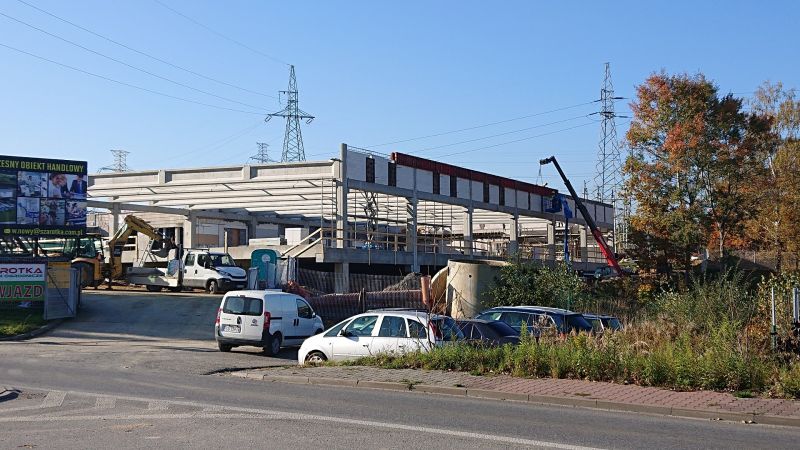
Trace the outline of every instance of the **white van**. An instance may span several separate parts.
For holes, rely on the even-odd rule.
[[[241,290],[226,293],[221,302],[217,315],[214,331],[219,350],[226,353],[236,346],[251,346],[262,347],[267,355],[277,354],[281,347],[300,345],[307,338],[324,331],[322,319],[316,314],[306,300],[296,295],[272,290]]]
[[[237,266],[232,257],[226,253],[211,252],[204,250],[189,250],[184,257],[183,270],[183,286],[194,288],[204,289],[213,294],[223,291],[245,288],[247,282],[246,271],[242,268]]]

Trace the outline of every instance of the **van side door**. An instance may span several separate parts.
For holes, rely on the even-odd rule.
[[[315,314],[311,306],[303,299],[293,295],[293,305],[296,315],[293,324],[291,336],[299,344],[307,338],[313,335],[316,330],[315,319]]]
[[[195,266],[196,260],[196,254],[190,252],[186,254],[184,259],[183,270],[183,284],[188,287],[194,287],[194,282],[195,278],[194,274],[196,270]]]

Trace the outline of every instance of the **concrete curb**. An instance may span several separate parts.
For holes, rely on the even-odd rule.
[[[41,335],[50,331],[58,326],[63,323],[64,319],[57,319],[51,321],[44,325],[38,328],[28,332],[13,336],[0,337],[0,342],[7,341],[21,341],[29,339]]]
[[[800,427],[800,417],[788,417],[708,410],[698,410],[654,405],[634,404],[587,398],[560,397],[508,392],[495,390],[442,386],[397,382],[387,382],[367,380],[357,380],[323,377],[265,375],[244,371],[246,372],[232,372],[231,375],[243,378],[285,383],[345,387],[358,387],[363,388],[413,392],[506,401],[518,401],[539,404],[598,409],[602,410],[651,414],[685,418],[716,420],[783,426]]]

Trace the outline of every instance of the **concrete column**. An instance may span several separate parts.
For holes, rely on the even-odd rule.
[[[109,229],[109,236],[114,236],[119,229],[120,223],[119,217],[121,212],[119,204],[113,203],[111,210],[111,221]]]
[[[248,244],[251,239],[254,239],[258,237],[257,234],[258,226],[259,222],[257,218],[255,217],[251,217],[250,222],[249,220],[247,229],[248,237]]]
[[[579,242],[581,250],[581,261],[584,265],[588,263],[588,257],[587,226],[580,226],[579,231],[579,236],[580,242]]]
[[[556,252],[555,239],[555,221],[547,224],[547,260],[553,262],[555,261]]]
[[[347,171],[347,144],[342,143],[340,150],[340,160],[338,163],[336,202],[337,213],[336,216],[336,248],[344,248],[349,246],[347,241],[348,219],[347,198],[348,194]]]
[[[190,212],[188,216],[185,218],[183,228],[184,229],[183,246],[184,249],[188,249],[193,247],[198,244],[197,239],[197,218],[196,213]]]
[[[334,266],[334,270],[335,278],[334,287],[335,293],[350,293],[349,278],[349,262],[344,262],[342,263],[336,263]]]
[[[409,217],[407,221],[408,226],[407,235],[407,244],[408,248],[412,253],[412,264],[411,268],[412,272],[420,272],[420,267],[418,257],[417,232],[418,224],[417,214],[418,204],[417,198],[415,197],[410,200],[408,210]]]
[[[511,219],[509,226],[509,241],[508,250],[509,256],[516,255],[519,249],[519,243],[518,239],[519,229],[519,217],[516,213]]]
[[[467,210],[464,220],[463,228],[464,242],[465,247],[464,254],[468,256],[474,256],[473,238],[472,240],[473,232],[473,218],[474,210],[471,205]]]

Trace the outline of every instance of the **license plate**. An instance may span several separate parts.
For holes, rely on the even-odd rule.
[[[227,332],[238,333],[241,331],[240,326],[236,325],[224,325],[223,330],[221,331]]]

